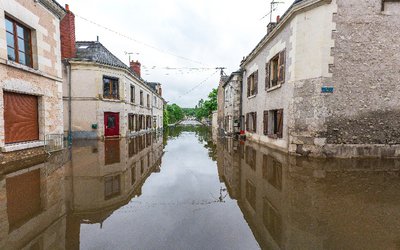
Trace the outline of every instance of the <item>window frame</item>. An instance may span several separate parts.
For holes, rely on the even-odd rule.
[[[143,100],[144,102],[143,98],[143,94],[144,94],[143,90],[140,90],[140,106],[143,106]]]
[[[150,108],[150,96],[151,95],[147,94],[146,99],[147,102],[146,103],[148,108]]]
[[[114,77],[110,76],[103,75],[103,97],[104,99],[115,100],[119,100],[120,98],[119,82],[119,78]],[[109,91],[110,91],[109,95],[106,95],[105,91],[105,87],[107,83],[104,81],[108,80],[109,82]],[[115,98],[113,95],[113,84],[116,83],[117,96]]]
[[[264,111],[263,123],[264,125],[264,135],[268,136],[269,138],[276,139],[282,139],[283,137],[283,132],[284,126],[283,128],[284,116],[284,109],[278,109],[274,110]]]
[[[258,70],[255,70],[247,79],[247,95],[248,99],[250,97],[256,96],[258,93]]]
[[[27,66],[28,67],[33,68],[33,57],[32,34],[32,29],[29,28],[25,25],[10,17],[6,15],[5,18],[6,43],[7,53],[7,59],[16,63]],[[7,34],[13,35],[13,39],[14,47],[12,47],[8,44],[7,39]],[[13,33],[10,33],[7,29],[7,21],[11,22],[13,29]],[[13,49],[14,53],[15,60],[10,59],[9,56],[8,49]],[[20,38],[23,42],[24,46],[24,52],[19,49],[19,40]],[[20,53],[23,53],[25,56],[25,63],[21,63],[20,58]],[[18,31],[17,27],[21,28],[23,32],[24,37],[23,37],[18,36]],[[29,53],[26,52],[27,46],[28,46]],[[29,56],[29,63],[26,63],[28,58]],[[29,37],[25,37],[26,35]]]
[[[392,2],[399,2],[400,4],[400,0],[381,0],[381,11],[385,11],[385,3]]]
[[[135,87],[134,85],[130,85],[130,102],[134,104],[135,102]]]
[[[285,83],[286,71],[286,48],[275,55],[266,63],[265,70],[265,88],[268,92],[268,90],[272,90],[276,88],[278,88],[283,84]]]

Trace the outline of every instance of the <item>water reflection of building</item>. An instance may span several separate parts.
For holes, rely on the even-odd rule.
[[[56,154],[45,163],[42,159],[38,165],[37,162],[23,166],[22,170],[10,171],[0,176],[0,249],[63,249],[65,245],[66,223],[65,191],[63,180],[65,172],[62,166],[63,154]]]
[[[162,135],[156,135],[150,133],[126,140],[113,140],[85,142],[73,148],[72,153],[72,157],[67,176],[69,189],[68,208],[70,212],[68,216],[67,241],[67,249],[79,249],[79,244],[80,224],[86,224],[103,223],[115,210],[128,203],[133,197],[141,195],[141,188],[146,179],[153,173],[160,172],[161,159],[163,152],[163,140]]]
[[[319,161],[294,158],[254,143],[247,143],[243,145],[225,138],[217,147],[222,153],[218,151],[218,162],[219,172],[226,185],[231,196],[237,199],[244,216],[260,245],[264,249],[398,249],[400,240],[400,222],[395,219],[400,216],[400,198],[396,195],[400,192],[399,169],[399,162],[395,160],[357,161]]]

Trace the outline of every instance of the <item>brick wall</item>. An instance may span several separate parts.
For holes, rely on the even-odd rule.
[[[67,13],[60,23],[61,48],[61,51],[62,59],[69,58],[73,58],[76,56],[75,39],[75,18],[74,14],[70,11],[68,5],[66,5]]]

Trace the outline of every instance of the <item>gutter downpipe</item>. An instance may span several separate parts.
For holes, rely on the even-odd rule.
[[[72,145],[72,87],[71,82],[72,84],[71,75],[71,65],[67,59],[66,62],[67,69],[68,85],[68,144],[70,148]]]

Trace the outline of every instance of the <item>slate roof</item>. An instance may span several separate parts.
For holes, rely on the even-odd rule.
[[[93,41],[77,41],[76,44],[76,59],[85,60],[98,63],[107,65],[121,68],[130,70],[130,68],[121,61],[99,42]]]
[[[156,85],[160,83],[146,82],[140,77],[129,67],[114,55],[104,46],[100,42],[94,41],[77,41],[75,47],[76,45],[76,57],[72,60],[79,61],[88,61],[119,68],[128,70],[130,72],[145,85],[149,87],[156,94]]]
[[[150,88],[152,88],[155,92],[156,90],[156,86],[159,85],[160,85],[160,83],[154,82],[146,82]]]

